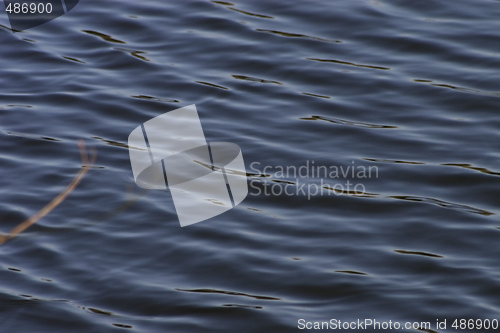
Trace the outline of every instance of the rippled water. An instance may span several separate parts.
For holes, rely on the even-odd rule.
[[[39,210],[67,186],[82,166],[77,144],[80,138],[97,151],[97,161],[77,189],[59,207],[21,235],[0,247],[0,304],[3,332],[266,332],[299,332],[297,320],[323,321],[335,318],[345,321],[367,318],[397,321],[430,321],[461,318],[500,319],[500,220],[500,88],[498,78],[500,47],[500,2],[483,0],[443,1],[370,0],[318,1],[218,1],[194,0],[176,1],[82,1],[68,14],[42,26],[22,32],[11,32],[6,15],[0,15],[0,214],[4,234]],[[127,146],[128,134],[141,123],[170,110],[196,103],[207,140],[234,142],[241,147],[249,175],[250,194],[238,208],[205,222],[180,229],[170,192],[140,190],[133,181]],[[377,167],[378,177],[347,180],[365,185],[365,194],[294,196],[255,194],[271,185],[298,187],[297,179],[280,178],[275,168],[263,171],[263,166],[301,166],[308,162],[323,165]],[[298,182],[317,184],[321,179],[311,176]],[[260,162],[259,173],[249,170],[252,162]],[[332,185],[347,179],[326,179]]]

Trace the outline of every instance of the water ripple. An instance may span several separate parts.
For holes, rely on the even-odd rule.
[[[112,36],[102,33],[96,31],[88,30],[82,30],[82,32],[98,37],[105,41],[113,43],[122,44],[126,44],[125,42],[112,37]]]
[[[307,58],[305,59],[310,60],[321,62],[334,63],[359,67],[374,69],[386,70],[390,70],[391,68],[379,66],[367,65],[358,64],[350,62],[337,60],[331,59],[308,58]]]
[[[267,296],[255,295],[237,292],[228,291],[213,289],[181,289],[177,288],[176,290],[188,292],[199,293],[203,293],[222,294],[234,296],[243,296],[257,299],[266,300],[280,300],[280,298],[273,297]]]
[[[267,80],[253,77],[249,76],[241,75],[232,75],[233,78],[241,80],[252,81],[263,83],[271,83],[279,85],[283,85],[280,82],[272,80]]]
[[[344,125],[360,127],[367,128],[380,128],[389,129],[398,128],[395,126],[389,125],[369,124],[371,123],[361,122],[351,121],[347,120],[321,116],[313,115],[311,117],[307,118],[299,118],[302,120],[310,120],[314,121],[319,120],[328,122],[340,125]]]
[[[449,202],[428,197],[410,196],[390,196],[390,198],[401,200],[420,202],[436,205],[444,208],[455,209],[461,211],[487,216],[494,215],[494,213],[481,209],[466,205]]]
[[[342,41],[337,40],[333,40],[317,37],[296,33],[292,33],[275,30],[265,29],[256,29],[256,31],[263,32],[265,32],[284,37],[298,38],[302,38],[315,40],[325,42],[342,43]]]
[[[395,250],[393,251],[402,254],[417,255],[430,257],[439,258],[444,258],[443,256],[431,253],[420,251],[415,251],[399,250]]]

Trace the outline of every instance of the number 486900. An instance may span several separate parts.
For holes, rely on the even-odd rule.
[[[41,14],[45,13],[49,14],[52,12],[53,8],[51,3],[45,3],[47,4],[41,3],[9,3],[5,11],[9,13],[20,14]]]
[[[486,330],[490,329],[497,330],[499,327],[499,321],[496,319],[491,320],[489,319],[475,319],[477,320],[472,319],[466,320],[468,319],[455,319],[451,327],[455,329],[459,329],[464,330],[464,329],[475,330],[479,330],[481,329]]]

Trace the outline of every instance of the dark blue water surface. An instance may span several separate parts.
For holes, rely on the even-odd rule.
[[[82,166],[77,141],[83,139],[97,151],[97,161],[76,190],[56,209],[25,232],[0,247],[0,332],[300,332],[298,320],[313,321],[372,319],[397,322],[431,322],[433,332],[492,332],[496,330],[456,330],[450,327],[455,319],[500,319],[500,2],[491,0],[431,1],[348,0],[338,1],[200,0],[168,1],[81,1],[71,12],[51,22],[23,32],[12,32],[4,12],[0,16],[0,228],[4,234],[42,208],[68,185]],[[207,140],[232,142],[240,145],[248,172],[249,195],[238,208],[204,222],[181,229],[169,191],[143,191],[134,184],[126,141],[130,132],[142,123],[161,114],[191,104],[197,106]],[[301,166],[314,161],[315,165],[372,167],[378,173],[370,178],[280,177],[275,166]],[[322,180],[330,185],[361,182],[365,192],[325,190],[323,195],[308,196],[294,191],[302,185],[320,184]],[[283,190],[286,185],[294,195],[266,195],[264,189]],[[435,327],[436,319],[447,320],[448,330]],[[420,332],[416,329],[386,330],[378,332]]]

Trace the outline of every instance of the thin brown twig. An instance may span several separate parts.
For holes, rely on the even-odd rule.
[[[74,178],[72,182],[68,185],[66,189],[64,190],[49,203],[38,212],[17,226],[8,234],[0,237],[0,245],[15,237],[37,222],[48,214],[66,199],[70,193],[72,193],[86,174],[90,169],[96,159],[96,153],[94,150],[89,158],[84,141],[80,140],[78,144],[83,164],[81,169]]]

